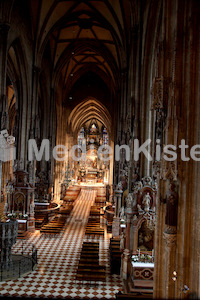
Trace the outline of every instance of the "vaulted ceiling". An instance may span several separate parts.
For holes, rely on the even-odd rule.
[[[68,95],[75,83],[85,74],[89,71],[94,73],[102,79],[112,92],[114,92],[119,83],[119,78],[122,71],[126,66],[127,60],[127,48],[131,23],[131,10],[129,0],[100,0],[96,1],[92,0],[76,1],[64,0],[32,0],[30,6],[32,17],[33,31],[35,35],[35,44],[37,56],[41,61],[47,51],[49,51],[51,59],[52,77],[52,86],[56,87],[62,82],[64,92],[64,96]],[[36,61],[36,65],[41,62]]]

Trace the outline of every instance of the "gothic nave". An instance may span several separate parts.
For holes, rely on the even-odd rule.
[[[199,203],[200,187],[198,180],[200,155],[200,121],[200,0],[0,0],[0,219],[0,296],[83,299],[135,299],[139,298],[172,299],[200,299],[200,207]]]

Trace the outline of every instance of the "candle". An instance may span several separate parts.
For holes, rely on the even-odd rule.
[[[152,258],[154,255],[154,249],[152,249]]]
[[[140,248],[139,250],[139,258],[140,256]]]

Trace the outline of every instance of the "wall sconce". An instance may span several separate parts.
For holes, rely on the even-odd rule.
[[[174,270],[172,280],[175,282],[177,279],[177,272],[175,271]]]

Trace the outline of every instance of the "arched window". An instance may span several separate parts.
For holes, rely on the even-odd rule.
[[[103,144],[106,145],[108,144],[108,136],[106,128],[104,128],[103,131]]]

